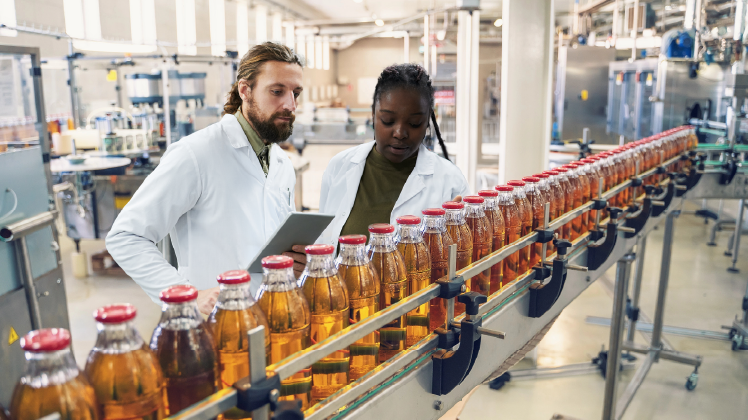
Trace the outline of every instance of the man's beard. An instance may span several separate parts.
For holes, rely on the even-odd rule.
[[[253,97],[250,97],[250,105],[247,114],[248,119],[260,138],[264,140],[270,144],[283,142],[292,134],[295,117],[294,113],[290,111],[285,111],[273,113],[268,119],[263,120],[259,112],[259,108]],[[277,118],[290,118],[290,122],[285,122],[278,124],[275,122]]]

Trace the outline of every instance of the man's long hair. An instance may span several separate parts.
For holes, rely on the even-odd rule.
[[[249,82],[250,87],[254,88],[256,77],[260,73],[262,65],[266,62],[271,61],[278,61],[288,63],[297,64],[303,68],[302,59],[290,48],[284,45],[272,42],[265,42],[251,48],[245,55],[240,62],[237,72],[237,79],[228,95],[227,101],[224,107],[223,114],[234,114],[239,110],[242,104],[242,100],[239,94],[239,81],[244,80]]]

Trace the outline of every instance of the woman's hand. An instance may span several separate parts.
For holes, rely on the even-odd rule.
[[[305,249],[306,245],[293,245],[291,251],[284,252],[282,255],[290,257],[294,260],[293,270],[295,276],[298,280],[306,266],[307,259],[306,258]]]
[[[451,201],[457,202],[461,202],[462,200],[462,196],[458,195]]]
[[[209,315],[212,311],[216,303],[219,293],[219,287],[212,288],[198,291],[197,304],[200,312],[205,315]]]

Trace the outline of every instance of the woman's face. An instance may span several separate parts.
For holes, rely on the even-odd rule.
[[[377,151],[391,162],[398,163],[416,154],[421,143],[425,136],[430,115],[429,102],[416,89],[396,88],[382,94],[375,105],[374,126]]]

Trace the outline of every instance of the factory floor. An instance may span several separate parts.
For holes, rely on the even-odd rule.
[[[698,339],[666,334],[666,339],[678,350],[703,356],[698,386],[693,392],[684,388],[686,378],[692,371],[691,367],[666,361],[655,364],[623,417],[628,420],[704,419],[745,418],[748,411],[748,351],[732,352],[728,341]],[[739,310],[748,275],[748,244],[744,243],[737,266],[742,273],[728,273],[729,259],[723,253],[729,232],[720,233],[717,238],[718,247],[705,246],[709,225],[689,214],[682,214],[675,224],[675,241],[665,315],[665,325],[717,331],[732,320]],[[463,405],[445,414],[444,419],[530,419],[547,420],[557,413],[568,418],[588,420],[601,418],[603,401],[604,381],[598,373],[562,378],[511,381],[497,391],[481,385]],[[91,315],[96,308],[109,303],[130,302],[140,310],[135,324],[147,342],[160,316],[160,307],[152,302],[129,278],[122,276],[94,276],[78,279],[72,276],[71,254],[74,250],[74,243],[63,235],[61,243],[71,329],[76,360],[82,366],[96,339],[95,323]],[[608,343],[609,328],[585,323],[587,316],[610,317],[612,308],[612,284],[614,268],[606,276],[593,284],[564,311],[537,349],[536,358],[538,367],[549,367],[588,362]],[[662,248],[662,228],[650,233],[645,259],[643,287],[641,297],[643,311],[653,319]],[[330,158],[345,146],[310,146],[303,152],[312,164],[304,176],[304,205],[313,209],[318,208],[319,186],[323,170]],[[90,256],[104,249],[104,241],[83,241],[80,248]],[[623,392],[634,371],[622,372],[619,393]],[[523,361],[519,368],[529,368],[532,362]],[[643,336],[637,335],[637,343],[644,344]],[[696,209],[695,205],[688,203],[685,209]]]

